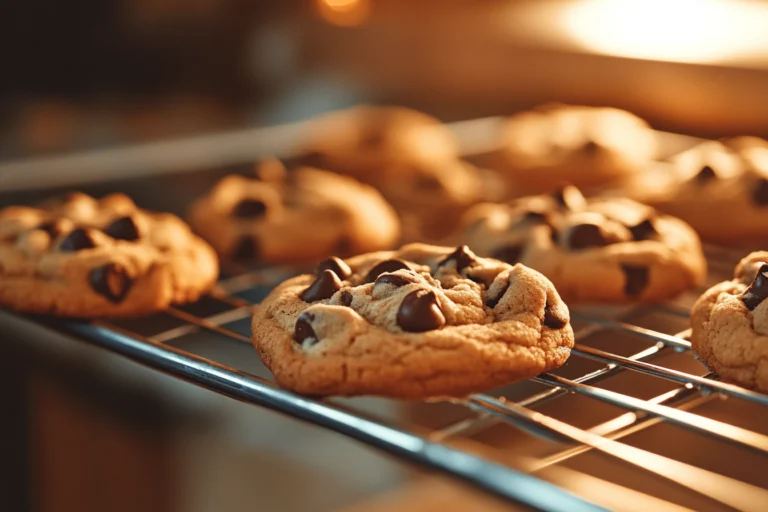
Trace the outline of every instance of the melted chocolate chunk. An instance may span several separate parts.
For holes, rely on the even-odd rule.
[[[742,301],[750,311],[753,310],[768,297],[768,269],[768,263],[762,263],[754,279],[748,288],[742,293],[740,297]]]
[[[657,237],[659,233],[655,228],[653,221],[653,219],[649,218],[634,226],[629,227],[633,240],[638,241],[653,239]]]
[[[768,179],[762,177],[756,184],[751,196],[754,204],[758,206],[768,206]]]
[[[311,323],[315,318],[314,313],[305,311],[297,319],[294,330],[294,335],[293,337],[295,341],[302,345],[306,343],[310,346],[317,344],[319,339],[311,324]]]
[[[640,295],[644,289],[648,286],[649,280],[649,267],[624,264],[620,265],[625,275],[625,283],[624,292],[626,295],[631,297]]]
[[[600,247],[608,245],[611,243],[605,236],[600,226],[593,224],[580,224],[572,226],[568,234],[568,239],[567,243],[569,248],[573,250],[579,250],[594,247]]]
[[[258,259],[259,255],[259,245],[257,240],[249,236],[244,236],[238,242],[232,254],[232,258],[239,260],[249,260]]]
[[[416,177],[414,183],[415,187],[421,190],[439,190],[443,188],[442,184],[435,176],[425,175],[421,175]]]
[[[241,218],[256,218],[265,215],[266,211],[266,205],[263,201],[255,199],[244,199],[237,204],[233,210],[232,214],[236,217]]]
[[[562,209],[574,211],[579,210],[584,207],[585,201],[584,197],[582,194],[577,188],[571,185],[567,185],[561,187],[554,191],[551,195],[556,202],[559,208]]]
[[[41,230],[47,232],[49,236],[52,240],[57,238],[61,233],[60,226],[58,222],[54,220],[55,221],[49,221],[38,225],[35,229]]]
[[[486,306],[490,308],[495,308],[498,303],[507,291],[509,287],[509,282],[507,282],[500,292],[499,291],[498,296],[494,297],[488,296],[486,299]]]
[[[588,140],[581,146],[580,151],[589,154],[593,154],[598,152],[601,148],[599,144],[595,141],[590,139]]]
[[[551,329],[560,329],[566,326],[568,322],[567,308],[566,310],[564,306],[560,307],[553,307],[548,300],[547,302],[544,311],[543,325]]]
[[[544,212],[529,210],[524,213],[519,222],[528,222],[545,224],[549,224],[549,214]]]
[[[405,286],[414,282],[400,275],[388,273],[380,275],[375,281],[375,285],[382,284],[389,284],[394,286],[399,287]]]
[[[94,291],[116,304],[122,302],[127,295],[133,285],[133,281],[124,268],[112,263],[94,269],[90,272],[89,277],[90,285]]]
[[[138,227],[134,219],[129,216],[125,216],[114,221],[103,231],[109,236],[117,240],[121,240],[134,241],[139,239],[140,235]]]
[[[395,259],[384,260],[373,267],[368,273],[366,277],[366,283],[374,282],[378,276],[384,273],[391,273],[401,269],[410,270],[410,266],[404,261],[400,259],[394,258]]]
[[[317,267],[316,272],[317,276],[321,274],[326,270],[331,270],[338,276],[343,279],[348,278],[352,273],[351,269],[342,259],[332,256],[320,262]]]
[[[337,275],[332,270],[324,270],[322,274],[307,288],[301,293],[300,298],[306,302],[312,302],[329,298],[337,291],[341,289],[342,283]]]
[[[464,269],[473,265],[476,261],[474,253],[465,245],[460,245],[452,253],[438,263],[438,267],[446,265],[451,261],[456,261],[456,271],[460,272]]]
[[[340,302],[343,306],[350,307],[352,303],[353,299],[353,295],[349,292],[345,291],[341,293],[340,298]]]
[[[713,180],[717,178],[717,175],[712,167],[708,165],[706,165],[695,175],[694,180],[698,183],[705,183]]]
[[[77,228],[69,233],[61,242],[59,245],[58,250],[62,252],[73,252],[96,247],[95,243],[89,232],[85,229],[81,228]]]
[[[412,292],[407,295],[402,302],[398,311],[396,319],[397,323],[404,331],[411,332],[423,332],[437,329],[443,326],[446,321],[444,316],[437,302],[437,298],[434,292],[428,290],[420,289]]]
[[[506,245],[508,246],[503,246],[494,250],[491,257],[510,264],[516,264],[519,260],[525,247],[521,245]]]

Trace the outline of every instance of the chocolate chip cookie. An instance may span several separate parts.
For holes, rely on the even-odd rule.
[[[551,194],[525,197],[506,204],[480,204],[466,214],[459,238],[479,254],[511,263],[520,262],[541,272],[551,280],[566,301],[645,302],[666,299],[702,282],[705,277],[706,265],[699,240],[695,232],[681,220],[658,213],[652,208],[625,198],[600,198],[586,199],[574,186],[566,186]]]
[[[398,240],[400,231],[396,213],[376,190],[349,177],[303,166],[288,173],[278,160],[267,160],[258,165],[252,177],[229,175],[214,186],[210,193],[193,204],[189,213],[189,221],[193,228],[209,241],[224,258],[275,263],[312,262],[332,254],[349,255],[389,248]]]
[[[499,135],[495,166],[511,180],[529,193],[540,193],[566,182],[581,187],[603,186],[612,182],[617,182],[648,164],[656,156],[656,136],[646,122],[631,113],[619,109],[549,104],[510,117],[503,125]]]
[[[719,243],[746,243],[768,237],[768,225],[765,221],[768,210],[768,147],[763,140],[750,137],[742,137],[721,142],[711,141],[703,143],[673,158],[665,181],[649,175],[649,182],[636,187],[635,197],[639,200],[686,221],[697,231],[704,240]]]
[[[412,243],[396,251],[375,252],[345,260],[333,257],[320,263],[314,275],[302,275],[283,282],[259,305],[253,319],[253,345],[280,385],[300,393],[352,395],[372,394],[408,398],[448,395],[457,396],[496,387],[558,367],[568,358],[574,340],[568,310],[551,283],[539,273],[526,267],[478,257],[466,247],[451,248]]]
[[[476,168],[459,159],[459,147],[451,132],[437,120],[425,114],[405,108],[363,106],[322,116],[317,119],[306,145],[306,161],[321,168],[350,175],[377,188],[401,215],[405,240],[436,240],[454,228],[462,212],[469,206],[477,202],[482,194],[482,184]]]
[[[692,331],[691,340],[694,350],[707,366],[723,378],[747,387],[768,393],[768,300],[768,251],[758,251],[744,258],[736,267],[733,280],[720,283],[706,291],[693,306],[691,320]]]
[[[212,286],[218,275],[218,261],[213,248],[192,233],[188,226],[176,216],[166,213],[153,213],[140,209],[125,195],[113,194],[99,200],[80,193],[73,193],[64,198],[49,201],[36,208],[15,206],[0,210],[0,305],[19,311],[50,314],[67,317],[134,316],[162,310],[172,304],[193,301]]]

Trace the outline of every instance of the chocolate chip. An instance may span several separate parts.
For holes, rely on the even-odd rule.
[[[311,323],[315,318],[314,313],[305,311],[296,320],[293,339],[300,344],[304,345],[305,343],[309,346],[317,344],[319,339],[311,324]]]
[[[129,216],[125,216],[114,221],[103,231],[109,236],[117,240],[121,240],[134,241],[140,238],[139,230],[134,219]]]
[[[460,245],[452,253],[438,263],[438,267],[446,265],[451,261],[455,261],[456,265],[456,271],[460,272],[464,269],[473,265],[476,261],[474,253],[465,245]]]
[[[388,284],[393,285],[397,287],[405,286],[414,282],[400,275],[388,273],[384,273],[379,276],[375,281],[375,285],[382,284]]]
[[[591,224],[579,224],[574,226],[569,230],[567,243],[569,248],[575,250],[579,250],[594,247],[602,247],[610,244],[610,242],[603,233],[599,225]]]
[[[639,296],[649,283],[649,269],[644,266],[639,266],[624,264],[620,265],[625,275],[625,282],[624,293],[628,296]]]
[[[374,266],[368,273],[366,277],[366,283],[374,282],[378,276],[384,273],[391,273],[401,269],[410,270],[410,266],[404,261],[400,259],[394,258],[393,259],[385,260]]]
[[[755,278],[750,285],[741,295],[741,300],[749,310],[753,310],[763,301],[768,297],[768,263],[762,263],[756,274]]]
[[[340,299],[340,303],[345,306],[347,307],[351,306],[353,300],[353,296],[350,292],[346,291],[345,291],[341,293]]]
[[[35,229],[41,230],[47,232],[50,238],[53,239],[57,238],[61,234],[61,230],[59,222],[55,221],[49,221],[38,225]]]
[[[233,210],[232,214],[239,218],[254,218],[263,216],[266,212],[266,204],[262,201],[255,199],[244,199],[237,204]]]
[[[508,245],[495,249],[491,255],[491,257],[510,264],[516,264],[519,260],[525,247],[521,245]]]
[[[525,212],[522,216],[519,222],[525,222],[540,223],[545,224],[549,223],[549,214],[544,212],[534,211],[530,210]]]
[[[561,307],[553,307],[551,303],[547,300],[544,311],[543,325],[551,329],[562,329],[568,322],[568,317],[567,310],[563,304]]]
[[[122,302],[132,287],[133,281],[122,266],[112,263],[94,269],[90,272],[89,277],[90,284],[94,291],[116,304]]]
[[[444,325],[446,321],[444,316],[437,302],[437,298],[434,292],[429,290],[419,289],[408,294],[403,300],[397,313],[396,322],[404,331],[411,332],[423,332],[437,329]]]
[[[321,274],[326,270],[331,270],[338,276],[343,279],[348,278],[352,273],[350,267],[340,258],[333,256],[320,262],[317,267],[316,272],[317,276]]]
[[[232,254],[232,258],[240,260],[251,260],[259,258],[259,245],[256,239],[248,236],[244,236],[238,242]]]
[[[757,183],[752,193],[752,202],[758,206],[764,206],[768,205],[768,179],[762,177]]]
[[[96,247],[96,245],[90,233],[86,229],[78,228],[69,233],[59,244],[58,250],[62,252],[73,252]]]
[[[560,209],[570,210],[574,211],[582,209],[585,205],[586,202],[584,197],[580,191],[575,187],[571,185],[565,185],[554,191],[551,195]]]
[[[309,287],[304,290],[300,296],[301,299],[306,302],[312,302],[329,298],[337,291],[341,289],[342,283],[337,275],[332,270],[324,270]]]
[[[653,239],[657,237],[659,233],[655,228],[654,224],[652,219],[648,218],[636,225],[628,228],[632,234],[633,240],[637,241]]]
[[[696,175],[693,179],[698,183],[705,183],[717,178],[717,176],[713,168],[709,165],[705,165]]]
[[[424,175],[420,175],[415,178],[415,182],[414,184],[417,189],[424,190],[438,190],[442,189],[442,183],[434,176]]]
[[[490,308],[495,308],[500,300],[504,295],[509,287],[509,283],[508,281],[496,297],[487,296],[485,305]]]
[[[590,139],[583,144],[580,149],[583,153],[592,154],[597,153],[601,149],[599,144],[595,141]]]

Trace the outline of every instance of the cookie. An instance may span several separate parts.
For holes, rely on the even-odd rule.
[[[64,198],[45,203],[36,208],[15,206],[0,210],[0,305],[19,311],[50,314],[66,317],[106,317],[135,316],[163,310],[172,304],[194,301],[214,284],[218,276],[218,260],[212,248],[192,232],[186,224],[173,214],[153,213],[140,209],[124,194],[111,194],[99,200],[80,193],[73,193]]]
[[[425,114],[404,108],[364,106],[325,115],[316,119],[305,147],[307,154],[305,160],[324,169],[350,175],[377,188],[401,215],[405,240],[438,239],[453,229],[465,208],[479,201],[483,188],[477,168],[459,159],[459,147],[451,132],[437,120]]]
[[[694,231],[681,220],[657,212],[649,207],[625,198],[586,198],[574,186],[566,186],[551,194],[525,197],[506,204],[481,204],[466,213],[459,239],[480,255],[497,258],[512,264],[519,262],[541,272],[551,280],[565,301],[634,302],[651,302],[666,299],[703,282],[706,272],[706,264],[698,237]]]
[[[212,244],[219,253],[227,259],[248,260],[270,263],[289,263],[312,262],[332,254],[350,255],[388,248],[394,245],[400,236],[399,222],[393,209],[376,190],[349,177],[307,167],[303,167],[287,172],[281,163],[275,160],[267,160],[258,165],[253,177],[230,175],[218,182],[209,193],[191,206],[188,218],[193,228]]]
[[[748,243],[768,236],[768,224],[764,223],[768,211],[768,146],[760,139],[749,137],[741,137],[723,142],[710,141],[701,144],[672,158],[665,182],[651,175],[647,183],[641,183],[635,190],[634,194],[637,199],[688,222],[705,241],[726,244]]]
[[[452,248],[410,243],[398,250],[369,253],[346,260],[331,258],[319,264],[315,275],[302,275],[283,282],[258,306],[253,319],[252,343],[281,386],[302,393],[317,395],[381,395],[416,399],[442,395],[459,396],[503,385],[559,367],[568,358],[574,339],[567,308],[550,282],[539,273],[521,265],[512,266],[496,260],[478,258],[465,247]]]
[[[768,295],[768,251],[758,251],[744,258],[736,267],[733,280],[720,283],[706,291],[693,306],[691,318],[692,333],[691,338],[693,349],[704,363],[723,378],[746,387],[768,392],[768,303],[765,299]]]
[[[529,193],[539,193],[548,191],[566,182],[579,187],[590,187],[601,186],[622,180],[648,164],[656,156],[656,136],[646,122],[631,113],[619,109],[549,104],[512,116],[503,123],[499,134],[498,149],[495,155],[495,167],[521,188]]]

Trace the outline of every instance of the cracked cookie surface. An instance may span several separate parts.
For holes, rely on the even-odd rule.
[[[297,276],[278,285],[257,308],[252,322],[252,343],[281,386],[301,393],[351,395],[371,394],[409,398],[449,395],[460,396],[531,377],[564,364],[574,341],[567,308],[550,282],[539,273],[521,265],[512,266],[496,260],[477,257],[465,247],[452,248],[410,243],[396,251],[375,252],[343,260],[333,257],[319,264],[316,274]]]
[[[50,314],[69,317],[132,316],[163,310],[172,304],[193,301],[213,285],[218,275],[218,260],[212,248],[193,233],[185,223],[173,214],[150,212],[140,209],[126,195],[114,194],[98,199],[79,193],[73,193],[63,198],[53,200],[36,207],[11,206],[0,211],[0,304],[19,311]]]
[[[742,259],[735,269],[733,280],[720,283],[706,291],[693,306],[691,318],[691,340],[693,349],[707,366],[723,378],[746,387],[768,392],[768,301],[764,300],[768,297],[768,251],[757,251]]]
[[[552,281],[566,302],[602,302],[659,301],[673,296],[702,282],[706,273],[706,264],[699,239],[694,231],[680,219],[658,213],[652,208],[625,198],[600,198],[586,199],[574,186],[566,186],[551,194],[525,197],[505,204],[484,204],[467,211],[459,237],[461,241],[482,256],[497,258],[512,264],[518,262],[540,271]]]
[[[225,259],[252,260],[268,263],[311,262],[333,254],[350,255],[393,247],[399,237],[400,229],[396,213],[376,190],[349,177],[307,167],[301,167],[287,172],[278,160],[261,161],[252,177],[230,175],[218,182],[210,193],[193,204],[189,212],[190,223]]]

